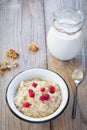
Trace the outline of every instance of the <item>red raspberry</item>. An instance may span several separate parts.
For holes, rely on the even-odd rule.
[[[39,90],[42,92],[46,91],[45,90],[45,88],[43,87]]]
[[[50,90],[50,93],[55,93],[55,87],[53,86],[49,86]]]
[[[35,97],[35,93],[34,92],[30,92],[29,95],[32,99],[33,98]]]
[[[37,83],[33,82],[32,85],[33,87],[37,87]]]
[[[29,89],[28,92],[29,92],[29,96],[32,98],[34,98],[35,94],[33,90],[31,89]]]
[[[44,96],[45,100],[49,100],[50,96],[49,94],[45,94]]]
[[[42,101],[46,100],[45,99],[44,95],[43,95],[38,98]]]
[[[33,93],[33,90],[31,89],[28,90],[29,93]]]
[[[28,108],[30,105],[30,103],[28,102],[24,102],[23,105],[23,107]]]

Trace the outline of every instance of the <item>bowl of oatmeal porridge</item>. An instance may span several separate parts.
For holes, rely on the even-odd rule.
[[[13,114],[21,119],[25,121],[36,123],[45,122],[55,118],[59,116],[64,111],[68,104],[69,100],[69,89],[64,79],[58,74],[50,70],[44,69],[35,68],[35,69],[26,70],[20,73],[12,79],[7,88],[6,93],[6,101],[8,106]]]

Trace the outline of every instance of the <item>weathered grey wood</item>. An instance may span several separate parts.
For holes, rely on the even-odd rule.
[[[52,17],[52,12],[53,12],[59,8],[71,7],[73,6],[78,8],[84,11],[85,17],[85,23],[86,27],[85,32],[86,32],[87,26],[87,0],[0,0],[0,64],[5,58],[6,60],[6,55],[5,57],[6,52],[9,48],[13,48],[18,51],[20,55],[18,59],[16,60],[19,62],[19,66],[17,69],[13,69],[9,72],[6,72],[4,76],[0,78],[0,130],[36,130],[34,129],[43,130],[41,129],[50,130],[87,130],[87,120],[83,121],[81,114],[83,108],[84,110],[83,105],[81,108],[81,104],[83,104],[87,102],[87,98],[82,101],[82,97],[86,96],[86,92],[80,97],[81,92],[79,89],[78,99],[78,103],[80,103],[77,108],[77,115],[75,120],[72,120],[71,117],[73,98],[74,84],[71,78],[71,74],[73,69],[80,64],[83,69],[86,73],[84,81],[86,82],[87,76],[87,68],[86,70],[87,62],[87,44],[85,44],[80,54],[74,59],[66,63],[62,62],[55,58],[50,54],[46,44],[46,40],[48,31],[51,25]],[[5,93],[7,86],[9,82],[13,77],[14,76],[23,70],[27,69],[34,68],[34,67],[47,68],[52,70],[62,75],[66,81],[69,87],[70,91],[70,99],[69,104],[67,108],[61,116],[50,122],[42,124],[37,124],[27,123],[16,118],[9,110],[6,104],[5,99]],[[39,47],[39,51],[35,53],[31,52],[28,48],[30,42],[31,42],[34,41],[38,43]],[[87,38],[85,38],[85,43],[87,42]]]
[[[34,68],[35,67],[46,68],[46,54],[45,37],[44,22],[43,1],[37,0],[38,1],[30,0],[26,0],[24,1],[20,1],[16,2],[7,1],[5,4],[5,1],[0,4],[0,62],[2,62],[6,57],[6,52],[9,48],[13,48],[18,51],[20,55],[17,61],[19,62],[19,66],[17,69],[13,69],[9,72],[7,72],[4,76],[0,78],[0,105],[0,130],[24,130],[30,130],[37,129],[41,130],[44,128],[45,130],[49,130],[50,129],[50,125],[49,123],[39,124],[41,125],[35,124],[27,123],[20,120],[11,113],[8,108],[5,101],[5,91],[9,82],[12,78],[13,76],[26,69]],[[29,45],[32,41],[34,41],[38,44],[39,48],[39,51],[35,53],[31,52],[28,47]]]

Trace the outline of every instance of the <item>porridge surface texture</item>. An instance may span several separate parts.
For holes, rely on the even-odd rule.
[[[39,118],[47,116],[51,114],[60,106],[62,99],[62,97],[60,89],[57,83],[54,83],[52,82],[39,79],[33,79],[31,80],[21,81],[16,92],[16,94],[14,98],[14,102],[18,110],[24,114],[30,117]]]

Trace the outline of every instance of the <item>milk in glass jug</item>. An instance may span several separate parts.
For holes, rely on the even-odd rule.
[[[55,15],[52,25],[52,26],[49,31],[47,37],[47,42],[48,48],[52,55],[61,60],[69,60],[75,57],[80,51],[83,45],[84,41],[83,25],[84,21],[84,17],[83,13],[79,10],[78,9],[74,9],[70,8],[71,9],[61,9],[56,12]]]

